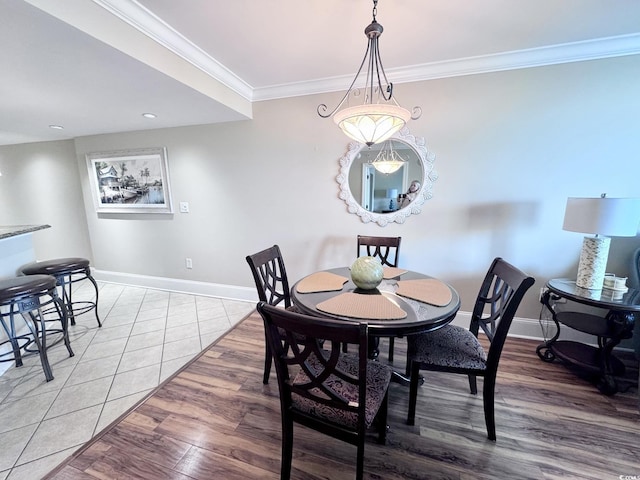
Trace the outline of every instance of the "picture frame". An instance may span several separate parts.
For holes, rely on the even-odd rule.
[[[162,147],[149,148],[102,152],[87,153],[86,159],[90,185],[95,208],[98,213],[173,214],[168,168],[166,148]]]

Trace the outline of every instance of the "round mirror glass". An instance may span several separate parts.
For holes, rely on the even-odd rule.
[[[433,163],[436,156],[427,150],[424,140],[413,136],[406,128],[388,140],[370,147],[359,143],[351,143],[347,152],[340,160],[340,172],[337,178],[340,188],[340,197],[346,202],[349,212],[357,214],[365,223],[373,221],[383,226],[391,222],[403,223],[409,215],[420,213],[422,204],[432,196],[433,183],[437,178]]]

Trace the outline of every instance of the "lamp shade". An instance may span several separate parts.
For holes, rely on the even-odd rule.
[[[369,146],[382,142],[389,138],[403,127],[411,118],[411,113],[407,110],[399,106],[390,104],[366,104],[362,105],[349,107],[335,113],[334,117],[334,121],[342,130],[347,136],[361,143],[364,143]]]
[[[564,220],[563,229],[568,231],[609,236],[635,236],[638,232],[638,225],[640,221],[640,199],[632,198],[578,198],[570,197],[567,201]]]

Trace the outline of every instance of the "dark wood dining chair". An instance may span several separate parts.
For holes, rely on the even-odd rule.
[[[282,440],[281,479],[288,480],[291,472],[293,449],[293,428],[296,423],[357,446],[356,479],[362,479],[364,467],[365,434],[368,428],[374,425],[378,426],[378,442],[384,444],[386,440],[386,432],[388,388],[392,373],[391,367],[368,359],[368,324],[313,317],[289,311],[260,302],[256,308],[263,318],[276,369],[281,403]],[[358,353],[350,354],[341,352],[342,343],[357,344]],[[289,343],[289,349],[285,348],[284,343]]]
[[[398,267],[399,256],[401,237],[391,237],[371,236],[357,235],[357,257],[364,256],[371,256],[379,259],[383,266]],[[389,345],[388,361],[393,363],[394,355],[395,337],[388,337]],[[376,354],[377,352],[377,344],[376,346]]]
[[[371,236],[357,235],[357,257],[364,256],[371,256],[379,259],[383,266],[398,267],[400,245],[401,241],[401,237],[389,237]]]
[[[484,377],[483,388],[483,403],[488,439],[496,441],[494,406],[495,385],[499,361],[509,329],[517,309],[525,293],[533,284],[535,280],[501,258],[496,258],[492,263],[483,281],[473,310],[469,329],[449,324],[432,332],[408,336],[408,359],[410,363],[410,390],[408,424],[414,426],[420,370],[448,372],[468,375],[471,394],[477,394],[476,376]],[[480,327],[491,343],[487,354],[477,339]]]
[[[291,301],[290,294],[290,289],[284,261],[278,244],[251,255],[246,256],[246,260],[251,270],[255,283],[259,300],[273,306],[280,306],[287,309],[296,310]],[[268,384],[272,361],[272,357],[269,344],[267,340],[265,331],[265,355],[263,381],[264,384]]]

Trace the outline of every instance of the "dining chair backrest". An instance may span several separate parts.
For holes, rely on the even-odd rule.
[[[277,244],[254,254],[246,256],[246,260],[249,266],[253,276],[257,291],[259,300],[273,306],[280,306],[286,308],[292,308],[289,285],[284,262],[280,249]],[[266,331],[265,332],[265,349],[263,379],[263,384],[268,384],[271,370],[272,361],[272,357]]]
[[[370,236],[358,235],[357,240],[357,257],[364,256],[371,256],[379,259],[383,266],[397,267],[398,266],[401,237],[390,237]]]
[[[383,266],[398,267],[401,237],[391,237],[371,236],[357,235],[357,257],[364,256],[369,256],[378,258]],[[388,358],[389,362],[393,362],[394,356],[394,349],[395,341],[394,337],[389,337],[389,349]],[[376,344],[375,350],[377,353],[378,349]]]
[[[260,302],[256,308],[263,318],[276,369],[280,396],[283,434],[281,479],[288,479],[291,469],[294,422],[298,423],[357,446],[357,478],[362,478],[364,454],[365,432],[379,412],[383,414],[381,423],[385,423],[378,439],[383,443],[386,436],[386,424],[387,392],[391,371],[389,366],[368,360],[368,324],[309,316],[279,308]],[[340,352],[343,343],[356,344],[359,351],[354,355]]]
[[[285,308],[291,307],[290,289],[284,262],[280,249],[278,245],[275,245],[252,255],[248,255],[246,258],[252,272],[258,294],[259,300],[267,303],[270,305],[279,305],[282,303]]]
[[[494,259],[483,281],[471,316],[470,330],[477,338],[480,328],[485,333],[490,342],[490,346],[487,358],[487,370],[495,375],[502,350],[515,314],[525,293],[536,280],[499,257]]]

